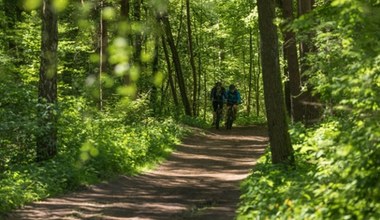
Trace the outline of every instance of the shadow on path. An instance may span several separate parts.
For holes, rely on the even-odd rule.
[[[236,206],[239,200],[239,182],[248,175],[250,170],[264,150],[267,144],[267,136],[265,127],[238,127],[229,131],[221,130],[209,130],[202,134],[196,134],[186,138],[173,154],[161,165],[155,170],[133,177],[122,176],[110,182],[93,186],[86,190],[70,194],[57,198],[51,198],[44,201],[34,203],[10,214],[8,219],[120,219],[229,219],[234,219]]]

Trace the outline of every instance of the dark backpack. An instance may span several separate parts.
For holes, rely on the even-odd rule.
[[[212,93],[212,97],[213,101],[223,101],[223,100],[225,94],[225,90],[222,86],[219,90],[215,87],[214,86]]]
[[[227,103],[232,104],[234,104],[238,102],[238,95],[236,89],[234,92],[228,91],[227,92]]]

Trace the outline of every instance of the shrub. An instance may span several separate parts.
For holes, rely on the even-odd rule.
[[[342,219],[378,219],[380,215],[379,183],[378,168],[370,170],[366,166],[369,162],[362,157],[351,145],[346,143],[343,137],[347,135],[339,121],[334,120],[313,129],[298,128],[292,131],[293,140],[296,153],[297,168],[293,169],[271,164],[269,152],[261,158],[255,169],[242,185],[243,193],[238,214],[238,219]]]
[[[24,165],[14,164],[7,166],[7,170],[0,175],[0,213],[8,211],[25,203],[60,194],[77,188],[83,185],[92,184],[119,174],[131,174],[139,171],[142,167],[159,161],[172,150],[179,137],[183,134],[183,130],[175,121],[170,119],[160,120],[152,117],[148,117],[141,121],[135,121],[131,119],[126,123],[124,114],[119,111],[110,111],[100,112],[90,109],[85,101],[77,98],[67,98],[60,107],[59,134],[59,155],[53,159],[42,163],[35,163],[29,162]],[[137,111],[144,111],[144,106]]]

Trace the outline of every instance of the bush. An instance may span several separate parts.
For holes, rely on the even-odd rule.
[[[292,130],[293,143],[296,153],[297,169],[289,169],[285,167],[271,164],[269,153],[262,157],[252,173],[242,184],[243,193],[238,214],[238,219],[314,219],[376,219],[380,217],[379,174],[378,166],[372,170],[365,166],[370,162],[363,158],[363,152],[359,153],[341,138],[347,135],[339,122],[333,120],[317,128],[305,130],[302,126]]]
[[[67,98],[60,107],[59,134],[59,155],[53,159],[42,163],[35,163],[29,162],[24,165],[18,165],[12,164],[0,177],[0,213],[5,212],[29,202],[56,195],[75,189],[83,185],[92,184],[119,174],[131,174],[137,172],[143,167],[161,160],[165,156],[172,151],[174,145],[183,134],[183,129],[172,119],[159,120],[150,116],[139,122],[129,120],[126,125],[125,116],[117,107],[114,112],[106,111],[101,113],[91,110],[83,100]],[[144,107],[140,107],[139,111],[144,111]]]

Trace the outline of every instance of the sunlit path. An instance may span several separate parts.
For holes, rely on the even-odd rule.
[[[197,134],[186,139],[171,156],[168,160],[156,169],[139,176],[131,177],[123,176],[110,182],[94,186],[84,191],[75,193],[58,198],[53,198],[40,202],[35,203],[13,213],[8,219],[227,219],[233,219],[239,197],[239,184],[249,173],[257,158],[263,153],[267,141],[265,128],[257,127],[245,127],[243,128],[235,128],[228,132],[223,130],[219,131],[211,130],[203,134]]]

